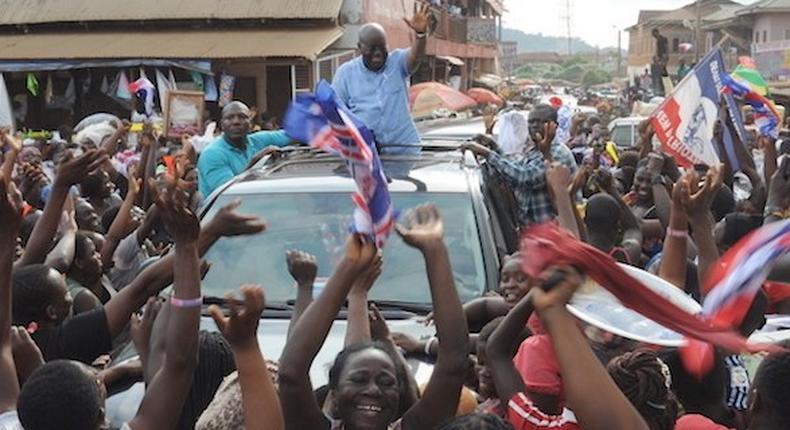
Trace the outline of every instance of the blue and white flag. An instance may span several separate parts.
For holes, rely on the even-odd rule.
[[[720,97],[724,97],[730,119],[733,123],[735,131],[743,139],[743,127],[741,117],[731,94],[723,93],[724,85],[725,67],[720,50],[716,49],[704,57],[692,71],[675,87],[673,91],[651,116],[651,121],[664,151],[671,155],[681,167],[687,167],[700,164],[711,166],[719,164],[720,155],[713,141],[715,123],[719,121]],[[737,171],[737,159],[732,136],[727,129],[723,134],[724,148],[727,156]]]
[[[327,82],[323,80],[318,83],[315,94],[300,95],[290,106],[284,120],[284,128],[289,137],[294,140],[309,143],[312,147],[336,154],[345,160],[349,170],[357,185],[357,191],[351,196],[356,206],[351,227],[352,232],[367,235],[381,248],[394,227],[395,215],[387,185],[372,133],[357,117],[337,102],[335,92]]]

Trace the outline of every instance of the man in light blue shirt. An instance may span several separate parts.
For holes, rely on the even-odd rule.
[[[223,107],[221,123],[223,134],[205,148],[200,155],[197,166],[199,175],[199,191],[204,197],[208,197],[215,189],[245,170],[254,156],[267,147],[284,147],[292,142],[283,131],[262,131],[250,134],[251,125],[249,108],[241,102],[235,101]]]
[[[410,113],[408,95],[408,77],[415,72],[425,55],[429,14],[429,7],[426,3],[407,23],[415,32],[414,44],[410,49],[397,49],[389,53],[387,49],[386,33],[382,26],[376,23],[367,24],[361,27],[359,34],[358,48],[361,55],[339,67],[335,75],[332,85],[339,99],[373,131],[380,153],[385,154],[398,154],[419,152],[420,138]],[[415,145],[411,148],[395,147],[391,145]]]

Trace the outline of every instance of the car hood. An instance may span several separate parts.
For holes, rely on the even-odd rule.
[[[346,320],[337,319],[333,324],[323,346],[316,357],[310,370],[310,376],[313,387],[317,388],[328,383],[328,372],[336,356],[343,348],[347,324]],[[119,428],[123,423],[131,420],[137,412],[145,390],[143,382],[138,382],[127,390],[108,397],[106,405],[107,415],[112,428]],[[286,343],[289,319],[271,319],[265,318],[260,321],[257,335],[260,347],[265,358],[278,361]],[[436,330],[432,327],[426,327],[422,322],[423,318],[417,315],[407,319],[390,319],[386,321],[391,332],[400,332],[419,338],[433,335]],[[408,360],[412,372],[419,383],[427,382],[433,366],[416,360]],[[217,331],[216,325],[210,317],[203,316],[201,319],[200,330]],[[386,319],[388,313],[382,311]]]

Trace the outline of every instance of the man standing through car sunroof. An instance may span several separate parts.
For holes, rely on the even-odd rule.
[[[361,55],[339,67],[335,75],[332,85],[339,99],[373,131],[380,153],[385,154],[408,154],[419,152],[420,139],[415,125],[410,114],[408,95],[408,78],[416,71],[425,55],[430,12],[428,4],[423,4],[410,20],[404,19],[409,27],[415,32],[412,48],[388,51],[386,30],[378,23],[369,23],[361,27],[359,33],[358,48]]]

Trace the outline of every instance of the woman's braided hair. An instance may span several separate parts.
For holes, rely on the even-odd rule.
[[[679,412],[679,404],[670,390],[671,378],[668,367],[660,360],[655,352],[647,350],[639,350],[623,354],[611,360],[607,367],[608,372],[616,384],[648,424],[651,430],[672,430]]]

